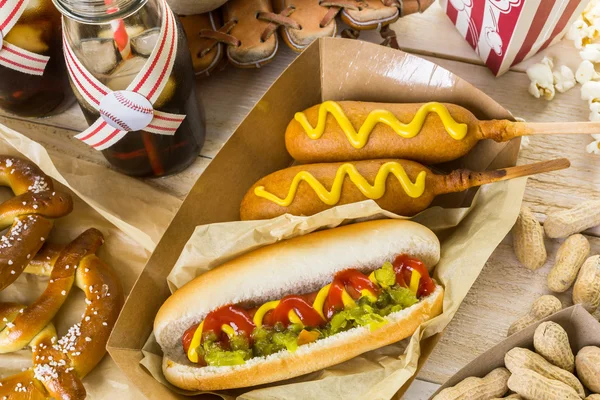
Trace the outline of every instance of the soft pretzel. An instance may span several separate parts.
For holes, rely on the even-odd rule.
[[[24,271],[26,273],[41,276],[50,276],[50,275],[58,257],[64,248],[64,246],[52,243],[45,242],[45,244],[36,255],[30,261]]]
[[[28,345],[32,348],[33,367],[21,373],[0,380],[0,396],[8,396],[12,399],[80,399],[85,398],[85,391],[81,379],[91,371],[104,355],[107,340],[123,303],[123,291],[114,271],[94,254],[103,242],[102,234],[97,229],[88,229],[56,255],[56,246],[51,246],[49,251],[41,251],[33,260],[27,271],[45,275],[51,271],[47,290],[32,304],[27,306],[10,303],[0,304],[0,352],[15,351]],[[51,322],[65,300],[74,283],[85,292],[87,306],[80,322],[71,327],[65,335],[59,339]]]
[[[10,187],[14,193],[14,197],[0,204],[0,229],[10,228],[0,239],[0,291],[16,280],[31,259],[41,247],[51,231],[53,223],[50,219],[61,217],[71,212],[72,208],[72,200],[69,194],[54,191],[52,180],[48,177],[34,164],[26,160],[15,157],[5,156],[0,156],[0,185]]]

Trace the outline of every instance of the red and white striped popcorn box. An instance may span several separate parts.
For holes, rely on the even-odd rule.
[[[507,71],[510,67],[523,61],[549,46],[559,41],[566,33],[572,23],[582,12],[588,2],[584,0],[440,0],[442,8],[460,33],[494,74],[498,76]]]

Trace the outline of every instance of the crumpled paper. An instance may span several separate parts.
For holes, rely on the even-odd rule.
[[[255,400],[260,399],[346,399],[351,398],[374,399],[390,399],[415,374],[421,349],[420,341],[443,331],[452,318],[492,252],[509,231],[517,218],[527,179],[519,179],[483,186],[477,193],[470,207],[450,209],[432,207],[412,219],[427,226],[437,234],[441,242],[441,258],[434,272],[434,278],[445,287],[444,313],[422,325],[409,339],[368,353],[338,365],[290,380],[254,388],[228,391],[216,393],[223,399]],[[404,218],[383,210],[373,200],[336,207],[313,216],[303,217],[285,215],[271,220],[232,222],[198,226],[186,245],[167,280],[173,292],[198,275],[244,253],[265,245],[325,228],[332,228],[342,224],[377,218]],[[168,384],[161,371],[162,352],[152,335],[143,350],[145,358],[140,362],[155,378],[176,392],[188,395],[199,394],[182,391]]]
[[[56,154],[50,155],[42,146],[17,132],[0,124],[0,154],[29,158],[54,180],[56,189],[69,192],[74,199],[74,211],[67,216],[56,220],[49,242],[66,244],[88,228],[95,227],[104,234],[106,241],[97,254],[116,270],[126,293],[130,291],[137,277],[180,204],[177,198],[161,192],[135,179],[119,174],[104,167]],[[83,380],[87,391],[87,399],[143,399],[141,395],[127,380],[107,354],[96,368]],[[48,278],[24,274],[10,286],[0,293],[0,302],[16,302],[30,305],[46,288]],[[74,286],[65,304],[54,320],[59,336],[65,333],[68,328],[80,320],[85,306],[83,292]],[[31,349],[25,349],[14,353],[4,354],[0,357],[0,376],[6,377],[32,365]],[[14,196],[9,188],[1,188],[0,193],[0,202]]]

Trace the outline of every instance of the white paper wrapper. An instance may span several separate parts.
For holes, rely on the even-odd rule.
[[[263,399],[345,399],[349,398],[382,399],[391,398],[416,371],[420,352],[420,341],[442,331],[450,321],[490,255],[512,227],[520,209],[526,180],[520,179],[488,185],[481,188],[469,208],[447,209],[436,207],[428,209],[412,219],[427,226],[437,234],[441,242],[441,259],[433,275],[446,289],[443,314],[423,325],[411,338],[397,344],[376,350],[336,366],[291,380],[248,390],[236,390],[218,394],[225,399],[237,398],[246,400]],[[403,218],[382,210],[373,200],[334,208],[310,217],[283,216],[271,220],[235,222],[199,226],[187,243],[168,279],[172,292],[195,277],[239,255],[262,246],[317,230],[368,219],[387,218]],[[159,348],[152,335],[144,348],[145,357],[141,363],[155,378],[167,385],[161,371],[162,356]],[[170,386],[174,390],[180,393],[186,393]]]
[[[55,221],[55,226],[48,241],[54,243],[67,243],[92,226],[103,232],[106,242],[97,254],[114,268],[121,280],[125,293],[129,293],[137,277],[167,226],[180,203],[178,199],[154,189],[141,182],[93,164],[57,155],[51,158],[43,147],[24,136],[0,124],[0,154],[29,158],[54,180],[56,188],[71,193],[74,201],[74,209],[72,213]],[[108,354],[95,369],[83,380],[88,394],[87,399],[133,399],[143,398],[128,382]],[[48,278],[22,274],[17,281],[0,293],[0,302],[16,302],[27,304],[33,302],[46,287]],[[85,306],[83,292],[74,287],[67,301],[54,321],[60,337],[69,327],[79,321]],[[0,358],[0,376],[5,377],[32,365],[31,350],[25,349],[14,353],[4,354]],[[0,189],[0,202],[13,196],[9,188]]]

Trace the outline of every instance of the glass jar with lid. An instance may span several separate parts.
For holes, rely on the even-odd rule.
[[[0,0],[0,108],[13,114],[28,117],[40,117],[60,113],[70,106],[75,101],[70,87],[62,50],[61,19],[60,14],[53,5],[51,0]]]
[[[171,49],[164,49],[172,68],[146,74],[149,82],[164,80],[151,105],[156,116],[157,111],[185,116],[180,125],[169,134],[158,134],[147,131],[151,124],[137,130],[129,129],[118,141],[102,151],[106,159],[119,171],[134,176],[161,176],[179,172],[191,164],[197,157],[204,142],[205,128],[204,113],[196,95],[193,68],[185,36],[178,20],[166,14],[170,12],[163,0],[52,0],[63,15],[64,33],[67,57],[71,53],[85,71],[95,78],[110,91],[117,93],[130,89],[133,82],[145,73],[146,64],[152,65],[157,53],[154,48],[163,50],[165,39],[162,34],[168,21],[174,21],[175,38]],[[89,103],[85,86],[73,80],[79,75],[68,62],[74,92],[88,123],[93,127],[95,122],[107,117],[101,110]],[[95,89],[87,84],[90,90]]]

